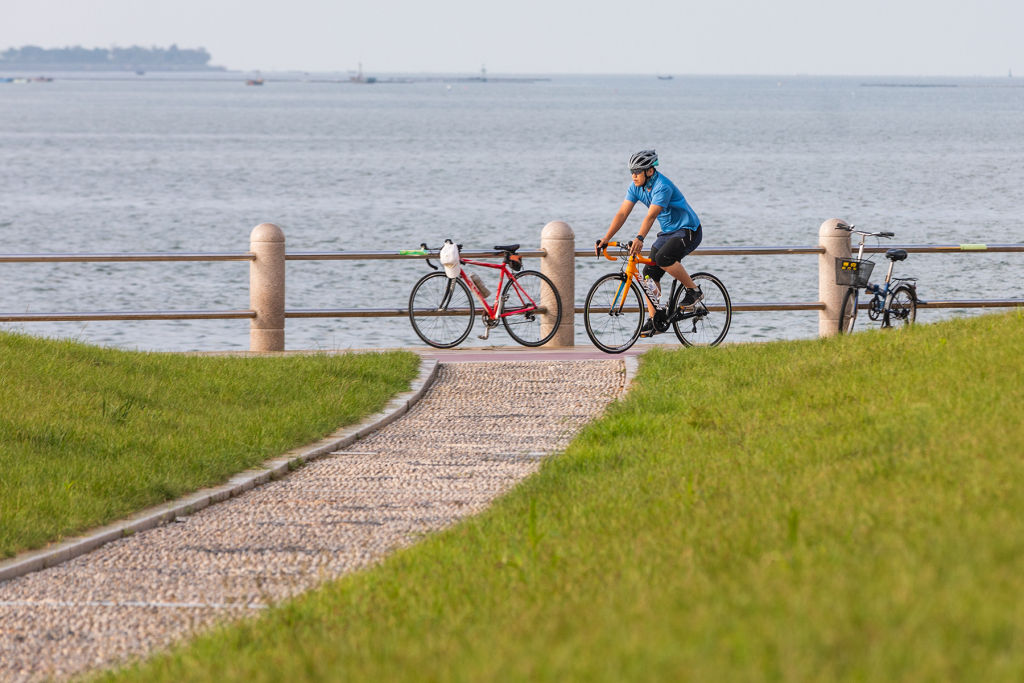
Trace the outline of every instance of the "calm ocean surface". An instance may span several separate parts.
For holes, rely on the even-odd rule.
[[[792,77],[554,77],[543,82],[419,82],[364,85],[269,79],[264,87],[245,87],[242,76],[220,75],[215,78],[60,79],[48,83],[0,84],[0,253],[129,252],[246,252],[251,228],[265,220],[282,226],[290,251],[398,250],[451,238],[475,249],[512,241],[534,248],[547,221],[564,220],[573,227],[581,250],[603,234],[629,183],[625,160],[638,148],[657,148],[663,172],[680,186],[704,223],[704,245],[814,245],[820,223],[837,216],[866,229],[895,231],[895,244],[1024,242],[1024,84],[1018,79],[883,79]],[[248,263],[179,264],[0,264],[0,312],[248,309]],[[405,307],[411,286],[427,269],[420,261],[288,262],[287,308]],[[248,320],[214,321],[7,324],[3,328],[140,350],[231,350],[248,348]],[[926,299],[1024,297],[1024,259],[1019,253],[961,256],[913,254],[898,272],[919,277],[919,296]],[[685,262],[691,271],[709,269],[725,280],[734,302],[817,300],[816,256],[724,257],[694,255]],[[409,346],[420,344],[406,318],[288,320],[288,349]],[[735,314],[730,341],[814,337],[817,332],[817,312]],[[577,301],[609,265],[586,259],[577,268]],[[918,319],[926,323],[963,312],[922,309]],[[637,210],[620,235],[633,235],[640,218]],[[500,328],[486,344],[512,343]],[[590,344],[577,318],[577,344]]]

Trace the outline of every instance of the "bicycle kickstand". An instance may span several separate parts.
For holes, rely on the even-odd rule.
[[[478,338],[482,340],[488,340],[490,331],[494,328],[498,326],[498,318],[491,319],[486,316],[480,316],[485,327],[483,334],[478,335]]]
[[[498,303],[494,319],[490,319],[486,316],[482,314],[481,318],[484,323],[485,327],[484,333],[482,335],[478,335],[478,338],[482,340],[488,340],[491,329],[498,326],[498,321],[501,316],[504,300],[502,298]]]

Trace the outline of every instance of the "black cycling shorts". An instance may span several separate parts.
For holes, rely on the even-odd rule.
[[[657,265],[647,265],[644,269],[644,274],[659,283],[664,272],[663,268],[680,261],[700,245],[702,238],[702,227],[698,226],[695,230],[684,229],[665,235],[660,235],[650,249],[649,257]]]

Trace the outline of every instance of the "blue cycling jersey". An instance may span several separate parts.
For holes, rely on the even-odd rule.
[[[631,184],[627,192],[626,199],[634,203],[639,202],[649,207],[653,205],[661,206],[663,211],[657,216],[661,229],[660,234],[667,234],[682,229],[695,230],[700,224],[700,220],[679,189],[667,178],[659,172],[655,173],[642,188]]]

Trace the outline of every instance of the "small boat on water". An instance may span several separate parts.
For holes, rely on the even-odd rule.
[[[660,80],[672,80],[674,76],[670,75],[659,75],[656,77]]]
[[[372,84],[377,82],[376,77],[370,77],[364,76],[361,61],[358,65],[358,70],[356,74],[350,77],[349,81],[353,83]]]
[[[264,80],[261,78],[257,78],[253,79],[247,79],[246,84],[248,86],[261,86],[264,84]]]

